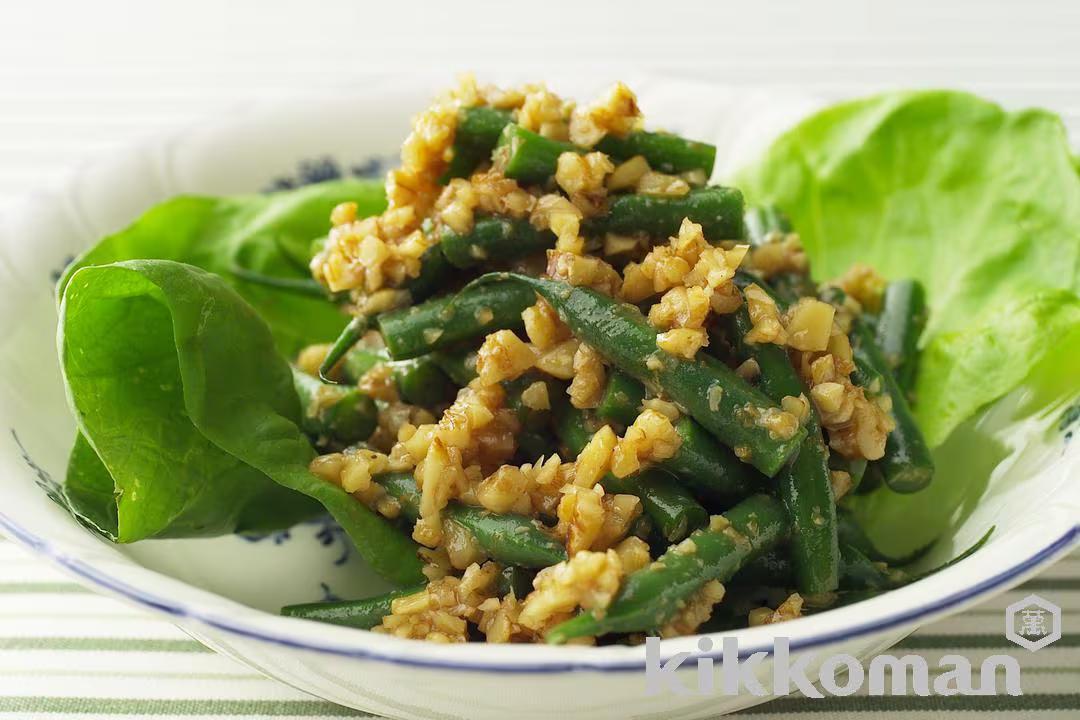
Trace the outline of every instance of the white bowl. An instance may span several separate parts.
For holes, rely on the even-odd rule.
[[[332,157],[338,168],[376,167],[399,146],[409,118],[431,96],[431,82],[397,79],[338,97],[238,113],[80,170],[61,190],[36,196],[10,214],[0,228],[0,430],[0,530],[93,588],[164,615],[205,644],[275,678],[333,702],[398,718],[592,718],[698,718],[734,710],[762,701],[755,696],[645,694],[643,647],[443,646],[280,617],[275,612],[282,604],[319,599],[330,593],[345,597],[376,593],[386,586],[366,570],[333,524],[312,523],[256,540],[235,537],[112,545],[87,532],[47,497],[64,470],[75,427],[66,406],[56,359],[53,281],[68,259],[109,232],[123,227],[150,205],[180,192],[223,193],[259,190],[295,173],[302,162]],[[997,467],[977,508],[932,552],[929,563],[948,558],[996,524],[994,537],[976,556],[924,580],[866,602],[779,625],[738,631],[741,654],[771,649],[774,636],[788,637],[793,651],[823,659],[827,650],[867,659],[925,623],[968,606],[1019,583],[1067,551],[1080,537],[1080,443],[1068,443],[1047,417],[1017,420],[1026,393],[1022,387],[967,426],[967,435],[1001,439],[1014,453]],[[646,78],[633,81],[650,118],[657,124],[718,143],[721,175],[759,150],[778,131],[819,104],[815,99],[687,85],[677,81]],[[663,641],[662,656],[698,649],[695,637]],[[578,81],[555,85],[582,94],[593,89]],[[317,164],[304,170],[309,176],[331,166]],[[686,121],[688,97],[695,121]]]

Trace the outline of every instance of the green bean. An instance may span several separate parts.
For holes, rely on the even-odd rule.
[[[340,372],[345,382],[355,384],[369,371],[377,366],[387,364],[391,362],[389,354],[384,347],[368,347],[356,345],[348,352],[340,364]]]
[[[505,127],[512,122],[512,116],[509,111],[486,107],[469,107],[461,110],[458,115],[458,119],[449,167],[440,182],[445,185],[451,178],[467,177],[480,165],[490,159],[491,153]]]
[[[842,564],[840,586],[844,591],[875,590],[882,590],[903,584],[903,575],[897,571],[891,571],[882,564],[873,561],[853,545],[846,543],[840,543],[840,549]]]
[[[478,219],[470,232],[459,234],[447,227],[442,230],[440,246],[449,263],[458,268],[467,268],[486,263],[512,260],[554,247],[556,238],[551,232],[538,230],[527,219],[517,220],[495,217]]]
[[[554,627],[545,637],[549,643],[562,643],[577,637],[602,635],[613,632],[643,632],[659,628],[676,615],[691,595],[711,580],[727,581],[755,557],[776,547],[787,536],[788,524],[783,506],[775,499],[762,495],[755,495],[741,502],[724,515],[731,525],[727,529],[702,528],[689,535],[694,548],[672,547],[656,562],[628,576],[614,599],[602,614],[586,611]]]
[[[404,402],[425,407],[430,407],[453,400],[457,390],[449,377],[443,372],[434,358],[429,355],[407,360],[391,361],[386,349],[353,348],[346,356],[342,364],[342,373],[348,382],[357,383],[363,375],[376,366],[383,365],[387,366],[400,397]]]
[[[898,385],[908,399],[913,391],[918,361],[918,341],[926,322],[925,290],[922,284],[916,280],[898,280],[890,283],[886,289],[882,308],[876,327],[876,341]]]
[[[496,514],[478,507],[451,502],[444,509],[445,516],[470,532],[479,548],[493,559],[504,564],[541,568],[566,560],[565,547],[535,519],[515,514]],[[407,473],[384,473],[373,479],[400,503],[403,518],[413,522],[419,518],[420,494],[413,476]]]
[[[245,268],[235,262],[228,270],[231,274],[244,281],[304,296],[328,299],[333,299],[334,295],[323,285],[310,277],[304,278],[276,276]]]
[[[516,180],[523,185],[544,183],[555,174],[559,155],[565,152],[581,152],[581,149],[571,143],[553,140],[515,124],[510,124],[503,129],[494,153],[497,166],[501,167],[505,176]]]
[[[500,596],[504,596],[512,592],[517,599],[524,599],[532,590],[535,573],[528,569],[515,566],[508,566],[501,569],[497,583],[497,589]]]
[[[631,425],[639,414],[646,392],[644,386],[636,380],[618,371],[612,371],[610,375],[601,400],[595,411],[596,416],[602,420],[615,422],[625,426]]]
[[[391,607],[393,600],[423,591],[427,585],[419,584],[365,599],[342,601],[298,604],[286,606],[281,609],[281,615],[361,629],[370,629],[380,624],[384,616],[391,615]]]
[[[659,467],[675,475],[695,492],[720,502],[731,502],[752,494],[758,484],[748,466],[737,459],[730,450],[721,445],[698,423],[691,418],[683,416],[674,422],[674,427],[682,442],[673,457],[658,462]],[[612,419],[628,427],[636,418],[647,390],[641,383],[623,373],[613,371],[600,404],[594,414],[601,419]]]
[[[789,233],[792,229],[787,217],[776,207],[772,205],[759,205],[748,208],[745,214],[744,219],[748,238],[753,246],[759,246],[765,244],[774,233]]]
[[[436,351],[430,355],[435,362],[452,381],[460,387],[464,387],[477,377],[476,365],[477,357],[477,350],[473,347],[462,347]]]
[[[450,272],[450,266],[439,246],[435,245],[426,250],[421,257],[421,270],[418,276],[409,280],[402,288],[408,290],[411,302],[419,302],[429,297],[444,283]],[[372,326],[372,319],[364,315],[358,315],[349,322],[335,341],[319,368],[319,375],[324,381],[333,382],[331,377],[333,369],[341,359],[363,336]]]
[[[855,493],[859,495],[866,495],[876,490],[883,485],[883,479],[880,465],[875,461],[870,461],[867,465],[861,481],[855,489]]]
[[[420,272],[416,277],[410,278],[403,284],[402,289],[408,290],[411,303],[422,302],[444,288],[445,284],[452,274],[453,269],[438,244],[430,247],[422,254]]]
[[[640,499],[644,511],[665,540],[672,542],[683,539],[690,531],[708,522],[708,511],[699,503],[667,473],[651,467],[626,478],[619,478],[608,472],[599,483],[610,492],[635,495]],[[593,423],[586,413],[572,406],[564,400],[555,405],[555,431],[567,449],[569,456],[576,458],[600,426]]]
[[[798,589],[808,595],[836,590],[839,576],[839,558],[835,501],[830,479],[828,456],[816,411],[811,405],[806,426],[807,433],[796,456],[778,475],[778,490],[791,519],[791,549]],[[753,326],[747,308],[743,305],[732,315],[731,334],[739,360],[754,359],[759,367],[759,387],[776,402],[787,396],[807,398],[804,386],[783,347],[769,343],[751,344],[744,339]]]
[[[662,197],[640,194],[626,194],[615,197],[610,204],[608,213],[586,223],[586,227],[590,233],[609,232],[627,235],[643,234],[655,238],[665,238],[677,234],[684,218],[700,224],[706,239],[713,243],[743,237],[743,196],[738,189],[720,186],[691,189],[688,194],[678,197]]]
[[[709,512],[699,503],[668,473],[657,467],[650,467],[623,478],[619,478],[608,472],[600,482],[606,491],[619,494],[634,495],[640,499],[644,511],[667,542],[676,542],[683,539],[692,531],[707,524],[709,519]]]
[[[833,470],[847,472],[851,480],[851,486],[849,492],[856,492],[861,485],[863,479],[866,475],[866,471],[869,463],[866,459],[861,458],[849,459],[837,454],[830,454],[828,461],[829,469]]]
[[[639,155],[645,158],[652,169],[665,173],[674,174],[698,170],[703,171],[706,179],[712,174],[716,155],[716,147],[706,143],[689,140],[670,133],[638,131],[629,133],[623,137],[607,135],[596,145],[596,149],[618,160],[624,160]]]
[[[775,549],[758,556],[736,573],[730,582],[734,586],[764,586],[786,588],[794,586],[794,573],[790,557],[780,549]]]
[[[650,386],[657,388],[681,406],[707,430],[766,475],[773,476],[796,451],[807,433],[801,427],[788,438],[778,438],[756,419],[777,405],[765,395],[749,385],[721,362],[703,354],[689,360],[662,352],[656,345],[657,333],[637,309],[587,288],[571,286],[563,282],[508,273],[492,273],[477,279],[467,290],[508,282],[530,288],[545,298],[579,339],[588,344],[620,370]]]
[[[309,436],[342,445],[346,445],[365,440],[373,433],[377,420],[377,409],[373,401],[355,387],[329,384],[294,368],[293,373],[294,386],[300,399],[302,414],[301,427]]]
[[[335,340],[318,369],[319,376],[325,382],[335,384],[336,380],[332,376],[335,368],[341,360],[360,340],[371,327],[371,319],[364,314],[353,317]]]
[[[852,349],[858,372],[857,379],[869,393],[886,393],[892,401],[891,411],[897,425],[887,437],[884,456],[876,462],[882,473],[883,480],[890,489],[899,493],[913,493],[923,489],[931,482],[934,472],[934,463],[928,447],[909,407],[904,393],[889,370],[886,360],[877,346],[872,333],[861,318],[856,318],[852,327]]]
[[[533,463],[541,457],[549,457],[557,451],[550,429],[551,414],[550,410],[539,410],[530,407],[523,402],[522,392],[536,382],[543,382],[547,388],[549,402],[565,393],[565,386],[535,372],[528,372],[518,378],[502,383],[506,393],[506,406],[515,413],[522,426],[516,437],[518,448],[518,455],[524,462]]]
[[[538,381],[547,386],[549,401],[556,399],[564,393],[565,385],[559,384],[538,372],[528,372],[515,379],[502,382],[506,394],[506,406],[514,412],[521,423],[523,429],[535,431],[545,429],[549,423],[550,417],[550,410],[538,410],[525,405],[522,399],[522,392]]]
[[[674,423],[674,427],[681,440],[681,445],[672,457],[659,462],[659,466],[675,475],[695,492],[709,499],[727,504],[743,498],[759,490],[764,480],[746,464],[738,460],[729,448],[723,446],[700,424],[691,418],[683,416]]]
[[[385,313],[378,317],[378,324],[393,359],[407,359],[454,345],[458,342],[502,329],[515,329],[524,325],[520,314],[535,302],[535,295],[531,288],[515,282],[490,282],[468,287],[455,296],[448,296],[431,300],[422,304]]]
[[[839,546],[840,568],[838,588],[842,591],[877,589],[897,586],[902,583],[903,574],[899,571],[885,567],[883,563],[873,561],[856,545],[841,540]],[[783,588],[795,587],[795,570],[789,557],[774,550],[757,558],[737,573],[731,582],[735,586],[763,586]]]

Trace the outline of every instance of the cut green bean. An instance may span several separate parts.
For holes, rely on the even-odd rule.
[[[828,459],[829,469],[848,473],[851,480],[851,486],[848,492],[854,492],[858,490],[866,473],[869,462],[865,459],[861,458],[849,459],[837,454],[830,454]]]
[[[628,477],[619,478],[608,472],[599,483],[610,492],[635,495],[641,500],[643,510],[666,541],[671,542],[683,539],[690,531],[708,522],[708,511],[684,488],[667,473],[654,468],[647,469]],[[576,458],[594,434],[602,425],[593,421],[584,411],[574,408],[567,401],[563,400],[556,404],[554,414],[556,433],[566,447],[569,458]]]
[[[889,283],[886,289],[881,312],[876,325],[876,341],[899,387],[909,400],[914,387],[918,361],[918,341],[926,322],[925,290],[922,284],[916,280],[900,280]]]
[[[502,569],[497,580],[497,588],[500,596],[504,596],[512,592],[517,599],[523,599],[533,590],[533,583],[536,573],[528,569],[515,566],[507,566]]]
[[[341,601],[298,604],[286,606],[281,609],[281,615],[360,629],[370,629],[380,624],[384,617],[391,614],[391,607],[393,600],[423,591],[427,585],[419,584],[365,599]]]
[[[371,327],[371,319],[363,314],[353,317],[335,340],[327,354],[324,358],[318,369],[319,376],[324,382],[331,383],[337,382],[332,373],[338,364]]]
[[[651,168],[664,173],[675,174],[699,170],[703,172],[706,180],[712,174],[716,155],[716,147],[707,143],[689,140],[671,133],[638,131],[629,133],[622,137],[607,135],[596,145],[596,149],[618,160],[624,160],[639,155],[643,156],[648,162]]]
[[[477,377],[476,365],[477,353],[476,348],[453,348],[434,352],[430,355],[436,363],[451,380],[460,387],[464,387]]]
[[[431,296],[437,289],[443,285],[450,272],[450,266],[439,246],[435,245],[426,250],[421,257],[421,269],[419,275],[405,283],[403,289],[408,290],[411,302],[419,302]],[[350,320],[334,343],[319,368],[319,375],[324,381],[333,382],[332,371],[337,364],[352,347],[356,345],[373,324],[372,319],[364,315],[358,315]]]
[[[536,229],[527,219],[516,220],[494,217],[477,219],[469,233],[458,234],[446,226],[441,233],[441,249],[448,262],[458,268],[467,268],[486,263],[511,261],[555,246],[555,236],[549,231]]]
[[[568,142],[553,140],[515,124],[505,126],[503,130],[494,153],[496,165],[502,168],[504,176],[517,180],[522,185],[542,184],[554,175],[559,155],[565,152],[582,152],[580,148]]]
[[[451,501],[443,511],[445,516],[470,532],[479,548],[493,559],[504,564],[535,568],[543,568],[566,560],[565,547],[535,519],[515,514],[498,514],[476,507]],[[414,523],[420,516],[420,494],[413,476],[407,473],[386,473],[374,477],[375,481],[400,503],[402,517]]]
[[[710,513],[669,473],[652,466],[621,479],[608,472],[602,479],[601,484],[607,492],[637,496],[641,501],[643,510],[651,520],[654,527],[668,543],[680,541],[694,530],[708,524]]]
[[[701,353],[693,361],[662,352],[656,345],[657,333],[638,310],[588,288],[572,286],[562,282],[508,273],[491,273],[475,281],[466,290],[473,290],[506,282],[530,288],[547,300],[579,339],[588,344],[619,369],[649,386],[659,388],[723,443],[735,449],[737,455],[771,477],[795,454],[807,431],[800,427],[789,438],[779,438],[757,419],[778,407],[769,397],[749,385],[724,364]]]
[[[414,303],[421,302],[427,299],[444,288],[446,282],[451,276],[453,269],[447,260],[440,247],[436,244],[428,248],[421,256],[420,272],[415,278],[409,278],[401,288],[409,292],[410,301]]]
[[[677,613],[691,595],[711,580],[727,581],[750,561],[780,544],[789,532],[785,510],[779,501],[764,495],[757,495],[746,499],[724,514],[731,527],[699,529],[690,535],[693,550],[674,546],[656,562],[628,576],[614,599],[602,614],[586,611],[558,625],[547,634],[546,640],[551,643],[562,643],[577,637],[601,635],[614,632],[647,632],[661,627]]]
[[[892,490],[899,493],[912,493],[920,491],[931,482],[934,472],[934,463],[929,449],[917,425],[904,394],[889,369],[886,360],[877,346],[872,333],[860,317],[853,322],[851,337],[853,354],[858,370],[857,379],[868,393],[885,393],[892,401],[891,413],[897,425],[887,437],[884,456],[875,463],[881,470],[884,483]]]
[[[615,422],[625,426],[631,425],[639,414],[646,392],[644,386],[639,382],[623,373],[613,370],[610,375],[601,400],[595,411],[596,416],[602,420]]]
[[[439,181],[445,185],[450,179],[469,176],[478,166],[490,160],[492,152],[504,128],[512,122],[512,116],[509,111],[486,107],[467,107],[459,111],[451,158],[447,171]]]
[[[790,233],[792,228],[787,218],[775,205],[757,205],[747,209],[744,218],[747,238],[753,246],[759,246],[768,242],[771,236],[777,233]]]
[[[765,480],[748,465],[738,460],[730,449],[720,444],[702,425],[691,418],[683,416],[674,423],[674,427],[681,440],[681,445],[672,457],[659,462],[659,466],[675,475],[692,490],[705,498],[727,505],[760,490]]]
[[[779,473],[777,486],[791,520],[791,549],[798,589],[803,593],[814,594],[835,590],[839,579],[839,557],[835,501],[828,464],[828,454],[815,408],[811,406],[806,426],[807,433],[795,458]],[[745,305],[732,314],[731,337],[740,360],[754,359],[759,367],[758,386],[773,400],[779,401],[786,396],[807,398],[804,386],[783,347],[768,343],[750,344],[743,339],[754,327]]]
[[[674,422],[674,427],[681,440],[680,446],[672,457],[658,462],[658,466],[675,475],[694,492],[718,502],[729,503],[743,498],[753,493],[761,483],[749,466],[739,461],[730,450],[719,444],[708,431],[690,417],[683,416]],[[600,419],[612,419],[628,427],[636,419],[646,392],[643,385],[628,375],[614,370],[611,375],[603,398],[595,413]]]
[[[342,373],[348,382],[355,383],[366,373],[377,366],[384,365],[389,368],[391,378],[402,400],[410,404],[428,407],[451,401],[455,396],[457,389],[450,378],[445,374],[431,355],[400,361],[391,361],[385,348],[357,348],[352,349],[346,356],[342,364]]]
[[[854,492],[859,495],[865,495],[875,491],[884,484],[881,469],[879,465],[876,461],[870,461],[867,465],[861,481]]]
[[[490,282],[468,287],[456,295],[434,299],[418,305],[385,313],[378,317],[378,324],[393,359],[408,359],[501,329],[516,329],[523,325],[521,315],[524,310],[535,303],[535,295],[531,288],[515,282]]]
[[[301,428],[311,437],[340,445],[346,445],[366,440],[374,431],[377,420],[377,409],[372,399],[352,386],[329,384],[294,368],[293,373],[294,386],[300,399],[302,414]]]
[[[547,377],[537,372],[527,372],[519,377],[502,383],[506,393],[505,403],[508,408],[514,411],[524,430],[540,430],[546,428],[549,423],[550,411],[534,409],[523,402],[522,393],[533,384],[538,382],[546,384],[549,402],[565,392],[565,385],[559,384]]]
[[[608,213],[585,224],[592,233],[607,232],[628,235],[643,234],[653,238],[665,238],[676,235],[685,217],[701,225],[706,239],[712,243],[744,237],[743,217],[744,205],[742,193],[736,188],[719,186],[691,189],[688,194],[678,197],[664,197],[640,194],[621,195],[611,200]]]
[[[794,587],[794,573],[789,555],[780,548],[761,554],[736,573],[730,581],[732,585],[741,587],[750,586],[764,586],[782,588]]]
[[[311,278],[286,277],[267,274],[246,268],[234,263],[228,270],[231,274],[244,281],[304,296],[328,299],[333,299],[333,294],[329,292],[325,286]]]

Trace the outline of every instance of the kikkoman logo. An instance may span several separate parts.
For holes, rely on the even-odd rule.
[[[1005,613],[1005,634],[1010,641],[1032,652],[1036,651],[1060,639],[1062,635],[1061,608],[1038,595],[1032,594],[1008,606]]]
[[[646,640],[646,694],[655,695],[663,693],[708,695],[713,694],[735,695],[745,693],[760,697],[788,695],[795,689],[810,698],[822,698],[826,695],[847,696],[856,693],[868,682],[869,695],[998,695],[997,679],[1002,670],[1003,692],[1012,695],[1021,695],[1020,666],[1016,659],[1007,655],[992,655],[983,660],[978,671],[978,686],[973,685],[972,665],[966,657],[951,654],[940,657],[932,682],[930,668],[925,658],[915,655],[894,656],[885,654],[873,657],[867,669],[855,656],[847,654],[830,655],[819,665],[816,679],[810,677],[809,670],[816,657],[813,653],[800,653],[795,659],[789,654],[789,638],[775,638],[772,654],[771,686],[762,683],[767,676],[764,665],[769,654],[762,650],[740,659],[737,637],[724,637],[719,674],[709,653],[715,648],[708,637],[699,638],[698,648],[702,654],[678,653],[661,663],[659,638],[649,636]],[[697,665],[695,674],[677,672],[681,667],[691,668],[691,662]],[[717,674],[720,680],[720,688],[716,687]]]

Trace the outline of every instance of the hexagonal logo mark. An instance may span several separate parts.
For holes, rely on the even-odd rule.
[[[1010,641],[1033,652],[1049,645],[1062,637],[1062,620],[1060,607],[1037,595],[1032,594],[1008,606],[1005,611],[1005,635]]]

